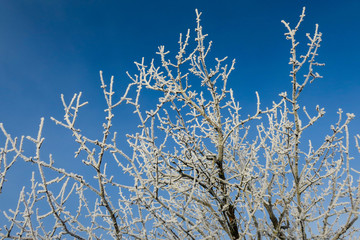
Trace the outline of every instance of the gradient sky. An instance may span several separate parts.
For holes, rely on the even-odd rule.
[[[328,131],[330,123],[335,123],[337,109],[341,107],[346,112],[352,112],[358,116],[349,127],[352,133],[360,133],[360,61],[360,0],[336,0],[280,0],[276,1],[260,0],[247,1],[239,0],[225,1],[193,0],[171,1],[128,0],[110,1],[91,0],[87,1],[23,0],[0,0],[0,121],[13,136],[28,135],[35,136],[41,116],[45,118],[45,151],[53,152],[57,158],[69,157],[74,154],[70,134],[50,120],[50,115],[62,120],[63,110],[60,98],[62,92],[68,100],[75,93],[82,91],[84,100],[89,101],[89,105],[80,113],[82,125],[90,135],[100,131],[105,103],[100,89],[99,70],[103,70],[106,80],[114,74],[117,88],[125,87],[129,80],[125,73],[135,74],[136,70],[133,61],[141,61],[142,56],[148,62],[157,57],[156,53],[158,45],[163,45],[174,54],[178,47],[177,42],[180,33],[185,33],[189,28],[194,37],[195,19],[195,8],[202,12],[202,23],[205,31],[213,42],[212,53],[214,57],[223,57],[236,58],[236,69],[229,80],[237,98],[246,111],[254,109],[256,101],[254,92],[258,90],[263,106],[270,106],[273,100],[279,100],[278,93],[290,90],[289,65],[289,43],[283,35],[286,29],[280,21],[283,19],[295,26],[303,6],[307,7],[305,20],[298,35],[301,44],[306,44],[305,32],[313,33],[316,22],[324,36],[318,60],[324,62],[326,66],[316,70],[325,77],[316,81],[305,89],[301,100],[311,110],[318,104],[326,110],[327,114],[317,127],[318,131]],[[18,183],[29,179],[32,174],[19,163],[12,172],[22,173],[16,176],[10,172],[8,185],[5,190],[11,187],[18,189]],[[131,111],[125,107],[117,111],[117,119],[122,127],[124,134],[127,130]],[[144,96],[145,100],[151,100],[151,96]],[[360,168],[360,163],[353,163]]]

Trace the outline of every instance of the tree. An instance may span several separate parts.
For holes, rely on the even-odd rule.
[[[101,139],[93,139],[83,134],[76,122],[80,110],[87,102],[81,102],[81,93],[77,94],[68,102],[61,96],[65,112],[63,121],[52,119],[55,123],[69,130],[78,146],[75,157],[80,158],[91,177],[57,167],[52,155],[45,159],[41,154],[43,118],[41,120],[37,137],[27,137],[35,146],[35,154],[26,154],[23,150],[24,137],[14,138],[0,125],[5,138],[4,146],[1,150],[1,169],[0,190],[4,183],[7,172],[18,159],[37,165],[38,173],[33,173],[31,190],[21,190],[16,209],[3,212],[9,223],[0,232],[2,238],[23,239],[57,239],[69,237],[79,239],[218,239],[349,239],[358,237],[360,230],[355,224],[359,216],[360,197],[358,173],[350,167],[350,145],[348,125],[355,115],[347,113],[345,117],[339,108],[339,119],[318,147],[313,146],[311,141],[302,141],[302,137],[326,112],[317,105],[314,117],[299,102],[302,90],[321,76],[313,69],[322,65],[316,59],[322,36],[316,24],[314,35],[307,34],[309,42],[307,51],[299,56],[295,36],[305,16],[305,7],[295,28],[291,28],[289,23],[282,21],[287,31],[285,36],[291,43],[290,56],[292,93],[280,93],[280,100],[269,108],[262,109],[258,93],[255,113],[244,118],[241,114],[241,108],[227,82],[235,64],[225,65],[226,59],[215,59],[213,68],[209,68],[207,57],[212,44],[207,42],[200,21],[201,12],[196,11],[197,23],[194,49],[190,51],[190,30],[185,37],[180,35],[179,50],[174,60],[170,60],[164,46],[159,47],[160,67],[153,61],[147,67],[144,60],[136,64],[139,74],[130,76],[131,82],[120,97],[116,101],[112,77],[108,87],[100,71],[101,83],[107,106]],[[121,104],[131,104],[139,120],[137,132],[126,136],[131,152],[125,149],[125,142],[119,140],[112,127],[114,117],[113,109]],[[151,111],[140,107],[140,97],[143,91],[151,91],[162,96]],[[356,147],[360,151],[358,142],[360,135],[356,135]]]

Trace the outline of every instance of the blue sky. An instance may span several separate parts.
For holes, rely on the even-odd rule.
[[[310,110],[318,104],[326,109],[327,115],[318,125],[319,132],[327,131],[329,124],[334,122],[339,107],[358,116],[349,127],[353,134],[360,132],[360,75],[359,71],[360,41],[360,1],[354,0],[337,1],[331,0],[319,0],[315,1],[299,0],[208,1],[202,0],[164,1],[95,1],[1,0],[0,5],[0,122],[4,123],[6,129],[14,136],[29,135],[35,136],[40,118],[45,117],[44,134],[46,138],[45,150],[54,153],[58,158],[73,156],[73,149],[70,134],[49,120],[50,115],[62,120],[63,110],[60,98],[62,92],[67,100],[75,93],[83,91],[83,98],[90,103],[82,113],[80,122],[90,135],[100,130],[105,104],[100,87],[99,70],[103,70],[106,80],[114,74],[117,88],[121,89],[130,81],[124,72],[137,73],[133,61],[140,61],[143,56],[147,62],[157,57],[156,53],[158,45],[163,45],[174,54],[178,47],[177,42],[180,33],[186,33],[188,27],[194,37],[195,19],[195,8],[202,12],[202,23],[205,31],[213,42],[212,53],[214,57],[223,57],[236,58],[235,70],[230,79],[230,84],[244,109],[250,111],[255,108],[256,98],[254,92],[258,90],[264,106],[270,106],[272,101],[279,99],[278,94],[284,91],[290,91],[289,64],[289,43],[283,35],[286,29],[280,21],[284,19],[294,25],[297,21],[303,6],[307,7],[305,20],[298,35],[301,44],[306,44],[304,36],[306,32],[313,33],[316,22],[324,36],[318,60],[327,64],[317,71],[325,78],[316,81],[303,91],[302,101]],[[126,133],[131,111],[124,107],[117,111],[119,124],[124,128],[120,132]],[[18,165],[14,170],[20,171],[23,177],[22,181],[29,179],[32,174]],[[145,100],[152,96],[144,96]]]

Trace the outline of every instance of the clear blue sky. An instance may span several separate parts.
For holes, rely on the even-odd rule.
[[[325,118],[318,124],[320,131],[328,129],[328,124],[334,122],[338,108],[342,107],[345,112],[353,112],[357,116],[350,128],[353,134],[360,132],[360,61],[360,0],[319,0],[315,1],[303,0],[280,0],[276,1],[260,0],[247,1],[237,0],[208,1],[203,0],[161,1],[138,0],[134,1],[99,1],[0,0],[0,120],[12,135],[35,135],[41,116],[46,118],[44,133],[46,140],[44,147],[61,159],[63,152],[69,152],[68,157],[73,155],[72,143],[67,141],[72,137],[65,130],[51,122],[49,117],[53,116],[61,120],[63,115],[63,109],[59,98],[62,92],[68,100],[75,93],[82,91],[84,99],[90,102],[81,115],[81,122],[90,134],[101,129],[104,103],[99,80],[99,70],[103,70],[107,80],[113,74],[118,87],[125,86],[128,81],[125,72],[137,73],[133,61],[140,61],[143,56],[148,61],[157,57],[156,53],[158,45],[165,45],[168,50],[175,52],[178,48],[177,44],[179,33],[185,33],[189,27],[194,37],[195,19],[195,7],[203,12],[202,21],[205,31],[213,42],[212,55],[220,58],[226,56],[237,59],[236,69],[229,81],[240,103],[249,111],[255,107],[255,91],[259,91],[263,105],[270,105],[272,100],[278,100],[278,93],[290,90],[289,65],[289,43],[284,36],[285,28],[280,21],[285,20],[295,25],[303,6],[307,7],[306,16],[300,34],[313,33],[315,23],[319,24],[323,37],[322,47],[319,52],[319,61],[327,64],[317,71],[325,77],[311,84],[304,92],[302,100],[309,110],[318,104],[328,112]],[[126,127],[129,111],[123,108],[117,112],[119,121]],[[29,179],[30,173],[22,168],[23,181]],[[299,38],[301,44],[306,44],[305,38]]]

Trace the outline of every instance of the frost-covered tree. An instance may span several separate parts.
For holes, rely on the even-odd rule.
[[[51,119],[57,124],[71,132],[78,147],[74,157],[82,161],[87,173],[83,175],[57,166],[56,157],[45,158],[41,153],[43,122],[42,118],[37,137],[15,139],[0,125],[4,138],[0,161],[0,190],[11,166],[19,159],[37,166],[37,172],[33,173],[31,188],[22,190],[17,204],[13,210],[4,211],[2,218],[7,220],[8,224],[1,227],[0,236],[5,239],[58,239],[62,238],[89,239],[354,239],[360,237],[358,223],[360,198],[359,172],[351,168],[349,123],[355,116],[338,111],[339,119],[322,138],[322,142],[316,147],[302,135],[311,130],[326,111],[316,105],[316,111],[309,112],[299,102],[303,88],[321,76],[313,69],[322,65],[315,60],[322,39],[317,24],[313,34],[307,34],[308,42],[307,49],[302,55],[298,54],[295,36],[305,16],[304,9],[294,29],[284,20],[286,39],[290,41],[291,93],[281,93],[279,99],[266,109],[262,107],[257,93],[257,104],[252,115],[243,116],[235,93],[227,85],[231,73],[234,69],[235,61],[226,66],[226,58],[206,60],[212,44],[207,41],[200,22],[201,13],[197,13],[197,25],[194,45],[190,40],[190,31],[184,36],[180,35],[179,50],[174,59],[170,60],[164,46],[159,47],[160,65],[156,65],[155,61],[136,63],[138,74],[128,74],[131,80],[124,92],[116,96],[112,77],[108,86],[100,71],[101,86],[107,105],[101,138],[95,139],[85,135],[76,121],[82,107],[88,103],[81,100],[81,94],[76,94],[68,101],[61,97],[65,112],[63,120]],[[113,110],[121,104],[132,105],[139,122],[136,133],[126,135],[125,141],[116,135]],[[141,96],[145,90],[160,96],[156,105],[150,110],[141,107]],[[35,154],[29,154],[23,150],[23,142],[28,140],[35,145]],[[360,152],[359,138],[357,134],[356,147]]]

